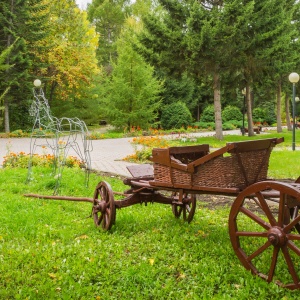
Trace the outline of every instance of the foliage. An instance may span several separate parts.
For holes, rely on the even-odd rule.
[[[192,122],[192,117],[190,112],[185,103],[179,101],[166,106],[162,109],[161,118],[161,124],[164,129],[180,128],[182,127],[187,128]]]
[[[266,102],[263,107],[265,112],[265,122],[270,125],[271,125],[276,122],[276,114],[275,107],[274,103],[270,102]]]
[[[266,113],[264,109],[258,107],[253,110],[253,121],[254,123],[258,123],[258,122],[262,123],[266,122]]]
[[[3,96],[4,108],[4,126],[5,132],[10,132],[10,108],[12,102],[22,107],[22,103],[30,93],[28,86],[29,72],[31,62],[28,50],[28,43],[33,41],[30,35],[30,32],[35,26],[29,23],[31,9],[35,9],[35,4],[31,8],[32,1],[19,0],[17,5],[13,5],[8,1],[2,1],[0,8],[0,52],[4,51],[8,48],[14,45],[12,49],[7,54],[5,61],[7,65],[13,65],[13,68],[8,68],[3,72],[0,73],[0,80],[1,84],[0,89],[0,94],[6,91],[5,96]],[[18,116],[14,116],[15,120],[22,121]]]
[[[196,122],[195,121],[194,126],[196,126],[200,129],[214,130],[215,128],[215,123],[213,122],[205,122],[199,121],[201,122]]]
[[[263,124],[272,124],[276,122],[276,118],[275,109],[274,105],[271,103],[267,104],[266,102],[263,107],[258,107],[253,110],[253,122],[255,123],[259,122]]]
[[[135,153],[124,158],[125,161],[138,162],[142,162],[149,161],[150,158],[152,154],[152,149],[155,148],[165,148],[169,146],[169,144],[167,140],[162,137],[158,135],[154,135],[156,136],[144,137],[146,136],[137,137],[133,138],[132,143],[135,147]],[[141,146],[143,147],[138,147]]]
[[[224,122],[222,125],[222,129],[225,130],[233,130],[237,128],[232,124],[234,123],[232,123],[228,121],[229,122]]]
[[[4,157],[3,166],[3,168],[27,168],[28,166],[29,161],[30,157],[30,154],[26,154],[25,152],[13,153],[15,152],[10,152],[9,154]],[[55,159],[54,155],[50,154],[41,154],[43,155],[34,154],[32,157],[32,166],[36,166],[49,167],[54,165],[56,160]],[[78,158],[74,156],[67,156],[65,162],[65,166],[70,167],[79,167],[84,164]]]
[[[50,103],[53,99],[60,100],[71,100],[76,101],[83,98],[88,99],[90,95],[87,95],[90,88],[93,77],[100,73],[97,63],[96,56],[96,49],[98,45],[98,37],[94,27],[88,22],[86,12],[79,9],[73,1],[65,0],[56,0],[51,3],[50,17],[51,21],[50,36],[45,43],[51,48],[41,59],[47,64],[47,68],[42,68],[40,71],[41,76],[45,78],[45,85],[46,93]]]
[[[135,20],[129,20],[128,25],[124,30],[118,42],[118,58],[116,62],[112,62],[113,66],[112,76],[103,83],[103,87],[102,106],[110,123],[118,128],[127,128],[128,131],[133,126],[146,129],[156,121],[158,114],[158,110],[161,104],[160,94],[162,90],[162,84],[154,75],[154,69],[144,61],[142,57],[133,50],[130,40],[133,38]]]
[[[76,117],[84,121],[87,125],[98,124],[99,122],[100,109],[99,104],[99,100],[94,98],[88,99],[83,98],[81,99],[77,99],[74,101],[54,101],[52,107],[52,111],[55,116],[59,118],[65,117],[74,118]]]
[[[235,120],[241,121],[243,117],[243,116],[239,108],[234,106],[228,105],[222,111],[222,121],[224,122],[228,121]]]
[[[212,105],[208,105],[203,111],[202,116],[201,114],[200,121],[203,122],[213,122],[215,121],[214,106]]]
[[[97,48],[97,56],[98,62],[106,67],[107,73],[109,69],[108,66],[110,63],[111,58],[117,58],[117,49],[116,42],[119,37],[126,18],[126,13],[128,13],[128,9],[124,9],[127,5],[125,3],[129,1],[123,0],[112,1],[110,0],[97,0],[88,5],[87,14],[88,12],[88,19],[90,23],[95,25],[95,28],[98,35],[98,44],[102,46]]]

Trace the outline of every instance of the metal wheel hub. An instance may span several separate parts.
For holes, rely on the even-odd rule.
[[[96,204],[98,205],[94,205],[94,213],[101,212],[101,213],[105,213],[107,207],[107,203],[105,201],[101,201]]]
[[[285,245],[287,241],[287,239],[286,235],[280,227],[272,227],[268,232],[268,239],[270,243],[274,246],[278,246],[281,247]]]

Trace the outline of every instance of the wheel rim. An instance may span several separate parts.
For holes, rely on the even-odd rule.
[[[93,212],[92,212],[95,225],[98,227],[102,224],[103,230],[110,230],[112,226],[115,222],[116,213],[113,192],[109,184],[103,181],[98,184],[95,190],[93,202]]]
[[[184,194],[183,197],[182,203],[179,203],[179,197],[177,192],[174,192],[171,197],[176,201],[178,201],[178,203],[173,203],[172,206],[172,211],[175,218],[179,218],[182,213],[183,219],[183,220],[188,222],[189,223],[192,221],[195,213],[196,207],[196,196],[193,194]]]
[[[294,219],[290,217],[290,210],[287,204],[287,199],[290,197],[300,200],[300,193],[298,189],[291,185],[285,183],[265,181],[255,184],[249,187],[239,194],[232,206],[229,218],[229,230],[231,242],[234,250],[239,259],[246,269],[250,269],[255,274],[269,282],[273,281],[279,285],[291,289],[296,289],[300,288],[300,271],[297,267],[299,261],[300,251],[300,236],[296,231],[298,225],[300,221],[300,215],[294,215]],[[275,205],[266,198],[263,192],[268,189],[279,191],[279,204]]]

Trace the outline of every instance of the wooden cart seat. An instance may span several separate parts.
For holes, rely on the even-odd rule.
[[[152,160],[154,164],[154,180],[150,181],[151,185],[156,186],[180,188],[205,191],[237,193],[253,183],[267,179],[268,168],[270,155],[273,148],[276,144],[283,142],[284,138],[272,138],[268,139],[228,143],[223,147],[209,154],[209,145],[204,145],[180,147],[173,147],[165,149],[153,148],[151,161]]]

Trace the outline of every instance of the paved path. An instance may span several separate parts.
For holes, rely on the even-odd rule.
[[[123,161],[121,160],[126,156],[135,153],[134,149],[130,142],[132,138],[123,138],[119,139],[114,139],[96,140],[92,141],[93,149],[91,152],[91,165],[93,169],[105,172],[127,176],[131,176],[127,169],[126,166],[135,164]],[[30,153],[30,138],[11,138],[7,139],[0,139],[0,166],[3,162],[3,158],[7,153],[11,152],[18,153],[22,151],[26,153]],[[47,151],[47,149],[41,147],[37,147],[35,152],[38,154],[51,153],[51,151]],[[71,149],[68,155],[77,155]],[[40,139],[41,143],[45,144],[43,139]]]
[[[130,163],[122,160],[126,156],[134,153],[136,151],[130,142],[133,138],[122,138],[118,139],[112,139],[96,140],[92,141],[93,149],[91,153],[91,167],[96,170],[124,176],[131,176],[126,166],[135,165],[134,163]],[[12,152],[17,153],[22,151],[26,153],[30,153],[30,138],[5,138],[0,140],[0,164],[2,166],[3,158],[7,153]],[[167,138],[188,138],[206,136],[213,136],[216,132],[202,132],[198,133],[167,136]],[[48,151],[40,147],[37,147],[36,154],[42,154]],[[224,132],[224,134],[240,134],[239,130]],[[75,153],[70,150],[69,155],[75,155]],[[41,138],[41,144],[43,141]]]

